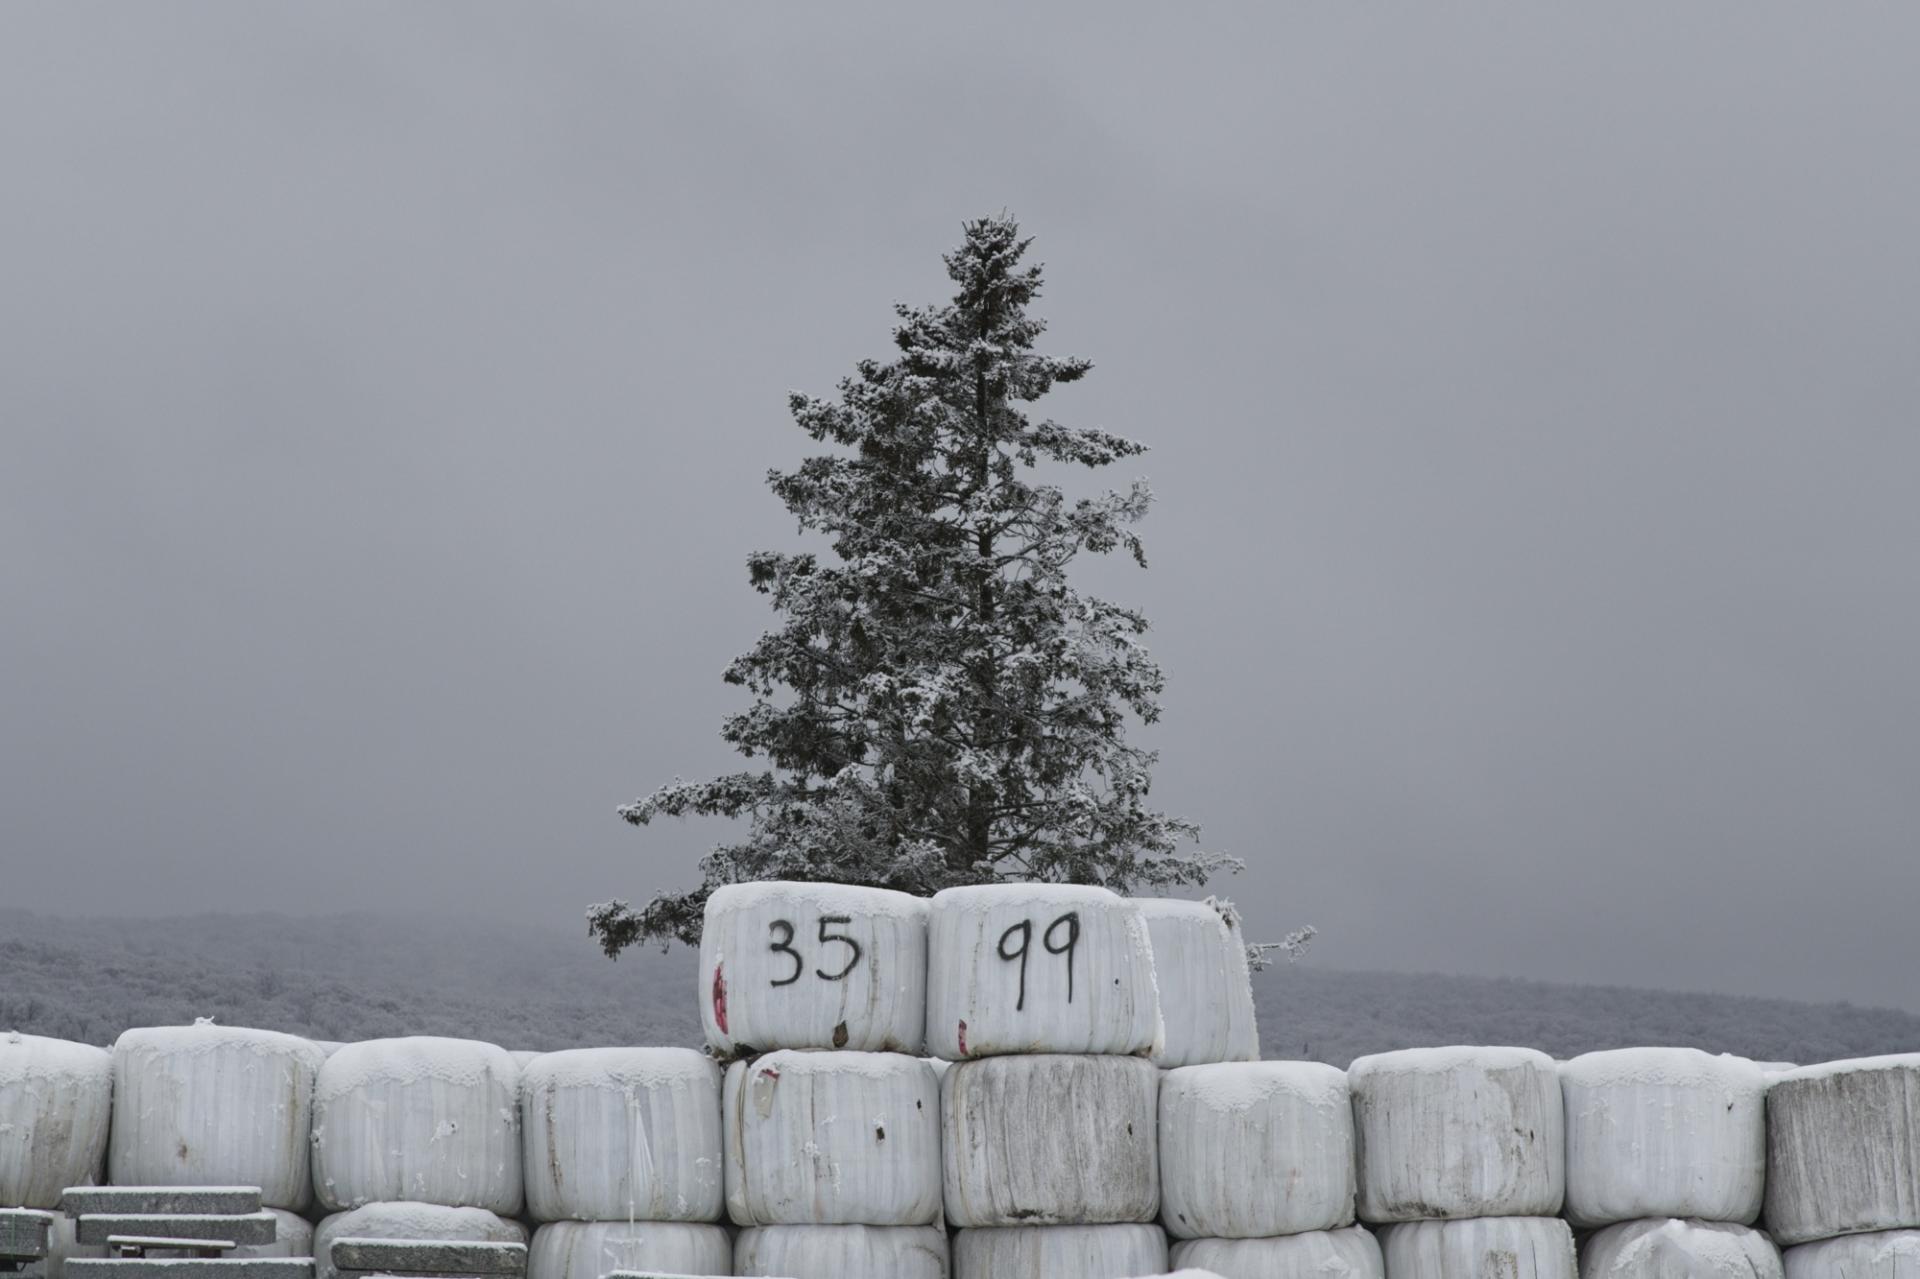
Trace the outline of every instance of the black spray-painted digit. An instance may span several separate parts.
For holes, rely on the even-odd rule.
[[[1027,958],[1033,927],[1032,922],[1024,920],[1008,928],[999,939],[997,953],[1002,960],[1010,962],[1017,959],[1020,963],[1018,995],[1016,1011],[1023,1010],[1026,980]],[[1008,942],[1016,933],[1020,935],[1019,949],[1008,951]]]
[[[1080,920],[1077,912],[1070,912],[1051,922],[1043,935],[1043,946],[1049,954],[1065,954],[1067,963],[1067,1003],[1071,1003],[1073,999],[1073,957],[1080,935]],[[1064,944],[1057,947],[1054,943],[1055,932],[1063,925],[1067,926],[1067,936]]]
[[[839,972],[830,974],[823,969],[816,969],[816,976],[828,981],[837,981],[846,978],[860,962],[863,956],[863,951],[859,943],[849,936],[839,933],[828,933],[829,924],[850,924],[850,917],[840,916],[820,917],[818,935],[820,943],[838,942],[848,947],[851,953],[845,965]]]
[[[777,987],[788,985],[798,981],[804,970],[804,961],[800,955],[791,945],[795,932],[793,924],[785,919],[776,919],[770,922],[770,934],[785,931],[769,947],[770,951],[777,953],[786,953],[793,961],[793,971],[786,979],[774,979],[770,985]]]

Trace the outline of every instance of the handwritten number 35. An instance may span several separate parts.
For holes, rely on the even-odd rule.
[[[822,916],[818,922],[818,941],[823,944],[838,943],[848,948],[849,956],[844,966],[837,972],[830,973],[822,969],[815,969],[815,976],[827,981],[838,981],[847,977],[862,960],[864,951],[857,941],[843,933],[829,932],[830,926],[850,924],[851,918],[843,916]],[[769,950],[789,957],[792,961],[792,972],[788,977],[771,980],[771,986],[780,987],[796,983],[805,972],[805,961],[792,945],[795,935],[794,925],[786,919],[770,920],[770,933],[773,937]]]

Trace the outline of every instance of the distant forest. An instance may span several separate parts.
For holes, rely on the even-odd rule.
[[[219,915],[151,920],[75,919],[0,910],[0,1028],[108,1045],[128,1026],[187,1024],[197,1017],[339,1041],[417,1034],[478,1038],[515,1050],[627,1044],[697,1045],[700,1041],[693,956],[687,950],[634,952],[610,962],[579,932],[420,916],[355,915],[313,918]],[[1410,1046],[1462,1043],[1527,1045],[1563,1058],[1594,1049],[1635,1045],[1689,1045],[1767,1060],[1801,1062],[1920,1049],[1920,1017],[1893,1009],[1474,977],[1330,970],[1308,964],[1274,967],[1254,978],[1264,1056],[1346,1064],[1356,1055]]]

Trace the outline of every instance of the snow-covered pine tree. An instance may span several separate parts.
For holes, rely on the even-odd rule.
[[[1020,264],[1030,242],[1006,215],[967,223],[964,243],[944,260],[958,292],[947,306],[897,307],[896,359],[862,362],[832,402],[793,394],[789,410],[811,438],[838,447],[768,481],[802,527],[829,535],[836,563],[805,553],[758,552],[748,559],[750,579],[785,620],[727,668],[724,678],[752,693],[752,705],[724,721],[722,738],[769,766],[695,783],[676,780],[618,811],[636,826],[662,816],[711,815],[749,819],[744,838],[717,847],[702,861],[703,883],[692,891],[660,893],[638,911],[617,900],[589,908],[590,930],[610,956],[645,940],[698,942],[705,896],[717,885],[753,879],[825,880],[928,894],[950,886],[1026,878],[1134,887],[1198,883],[1234,860],[1185,847],[1199,828],[1147,806],[1154,754],[1126,742],[1127,717],[1154,722],[1164,679],[1141,639],[1149,624],[1140,612],[1076,591],[1067,570],[1079,552],[1122,552],[1146,564],[1135,526],[1152,501],[1146,483],[1075,500],[1034,473],[1047,462],[1098,468],[1142,453],[1145,446],[1106,432],[1032,420],[1022,407],[1089,372],[1090,362],[1035,351],[1044,323],[1026,310],[1042,288],[1040,267]]]

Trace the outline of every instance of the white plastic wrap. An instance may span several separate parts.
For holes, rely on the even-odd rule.
[[[718,1221],[723,1209],[719,1068],[703,1054],[688,1048],[582,1048],[542,1054],[524,1068],[521,1080],[522,1146],[528,1215],[537,1220],[664,1221]]]
[[[1281,1237],[1250,1239],[1197,1239],[1175,1243],[1171,1253],[1171,1264],[1178,1267],[1193,1266],[1209,1269],[1226,1279],[1384,1279],[1384,1263],[1378,1242],[1366,1228],[1352,1226],[1338,1230],[1309,1232]]]
[[[276,1221],[274,1242],[268,1244],[239,1246],[222,1255],[240,1258],[303,1258],[313,1256],[315,1226],[298,1214],[282,1209],[269,1209]]]
[[[779,1276],[783,1279],[949,1279],[949,1250],[947,1232],[935,1226],[887,1227],[856,1225],[775,1225],[743,1229],[735,1240],[733,1273],[742,1276]]]
[[[953,1240],[954,1279],[1122,1279],[1163,1274],[1168,1266],[1167,1238],[1159,1226],[1143,1224],[1109,1224],[1000,1227],[959,1230]]]
[[[1146,1054],[1160,1046],[1161,1024],[1150,937],[1140,905],[1099,887],[1051,884],[998,884],[944,890],[931,900],[926,1040],[930,1053],[951,1060],[1019,1053]]]
[[[937,1221],[941,1207],[940,1086],[934,1071],[920,1058],[881,1053],[779,1051],[730,1066],[726,1075],[724,1116],[727,1207],[738,1225],[805,1224],[927,1225]]]
[[[1896,1230],[1843,1236],[1784,1249],[1783,1256],[1785,1279],[1920,1279],[1920,1230]]]
[[[1671,1218],[1658,1218],[1613,1224],[1591,1235],[1579,1252],[1579,1279],[1784,1279],[1780,1252],[1765,1234],[1744,1225]]]
[[[1313,1061],[1225,1063],[1177,1068],[1161,1078],[1159,1109],[1162,1219],[1174,1237],[1250,1238],[1338,1229],[1354,1222],[1353,1124],[1346,1073]]]
[[[1054,1055],[986,1058],[955,1064],[942,1080],[943,1152],[946,1215],[951,1224],[964,1227],[1141,1222],[1153,1220],[1160,1205],[1157,1106],[1160,1072],[1142,1057]]]
[[[1760,1212],[1765,1178],[1765,1079],[1753,1061],[1733,1056],[1712,1056],[1692,1048],[1633,1048],[1584,1054],[1563,1065],[1560,1071],[1566,1121],[1566,1215],[1576,1226],[1590,1227],[1649,1218],[1693,1218],[1751,1224]]]
[[[66,1186],[95,1183],[103,1177],[111,1112],[113,1063],[111,1054],[99,1047],[14,1032],[0,1033],[0,1207],[55,1209]]]
[[[330,1256],[333,1241],[340,1238],[363,1238],[508,1243],[527,1243],[527,1233],[521,1225],[482,1208],[448,1206],[415,1202],[372,1203],[323,1218],[315,1229],[313,1241],[317,1279],[336,1279]]]
[[[1166,1068],[1208,1063],[1256,1061],[1260,1054],[1246,944],[1229,912],[1209,902],[1162,898],[1139,898],[1151,938],[1156,985],[1164,1030],[1162,1047],[1153,1056],[1154,1064]]]
[[[416,1037],[366,1041],[347,1045],[325,1060],[314,1092],[313,1171],[316,1192],[325,1208],[341,1209],[379,1202],[403,1201],[484,1208],[504,1216],[517,1216],[523,1203],[517,1068],[503,1048],[470,1040]]]
[[[840,1049],[920,1054],[923,1044],[927,969],[927,901],[900,892],[834,884],[773,881],[722,886],[707,900],[700,949],[700,1006],[708,1044],[727,1056],[784,1048]]]
[[[311,1041],[285,1034],[202,1023],[187,1027],[129,1029],[114,1046],[114,1088],[109,1155],[109,1179],[121,1185],[258,1185],[264,1206],[303,1210],[310,1200],[309,1147],[314,1086],[323,1055]]]
[[[1556,1064],[1544,1054],[1524,1048],[1450,1047],[1399,1051],[1356,1059],[1348,1070],[1355,1116],[1358,1215],[1362,1221],[1378,1223],[1443,1218],[1546,1216],[1559,1212],[1563,1201],[1565,1148],[1562,1100]]]
[[[1426,1220],[1388,1226],[1378,1233],[1387,1279],[1577,1279],[1578,1268],[1572,1231],[1563,1219],[1543,1217],[1496,1217],[1470,1220]]]
[[[527,1279],[601,1279],[615,1269],[698,1276],[731,1275],[733,1242],[723,1226],[688,1222],[570,1221],[545,1224],[536,1229],[529,1247]]]
[[[1768,1163],[1764,1210],[1768,1229],[1780,1244],[1800,1243],[1840,1234],[1920,1227],[1920,1054],[1843,1061],[1804,1067],[1771,1078],[1768,1093]]]

